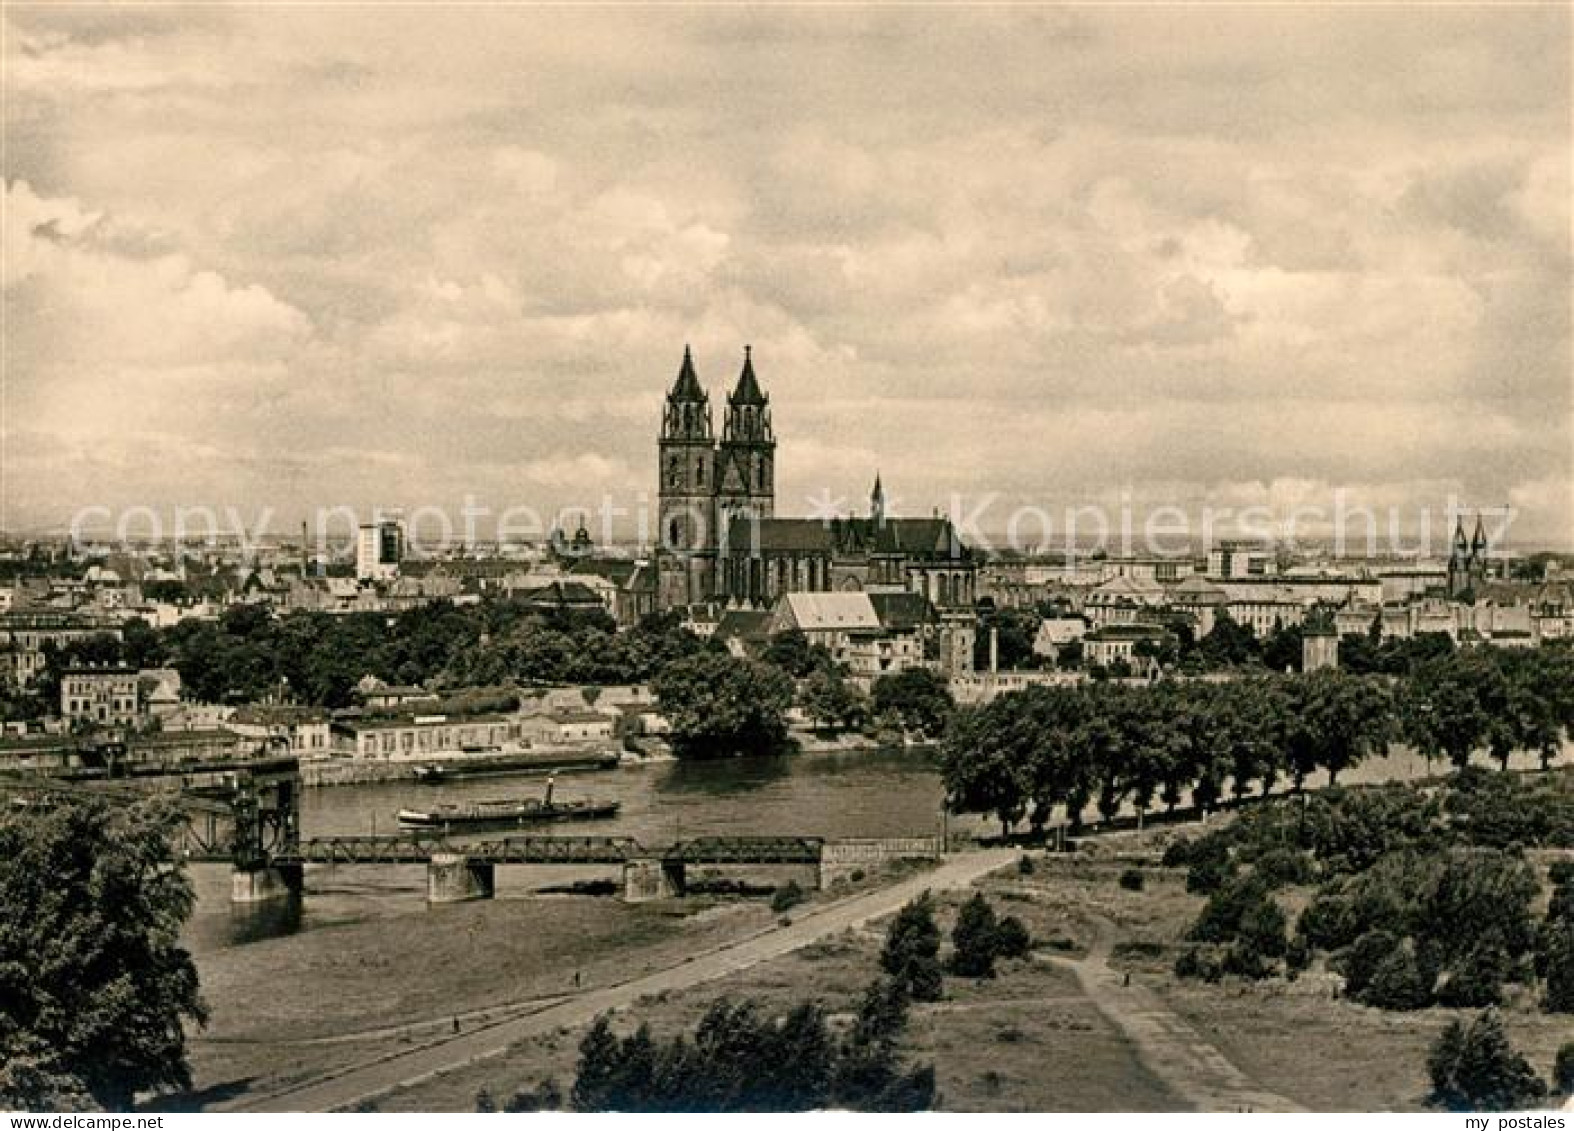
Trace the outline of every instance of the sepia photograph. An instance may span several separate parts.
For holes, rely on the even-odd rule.
[[[1189,1114],[1420,1116],[1457,1131],[1568,1128],[1574,1105],[1574,15],[1569,1],[595,2],[491,0],[0,0],[0,1114],[7,1130],[156,1131],[252,1113],[373,1116],[615,1113],[1046,1113],[1173,1128]]]

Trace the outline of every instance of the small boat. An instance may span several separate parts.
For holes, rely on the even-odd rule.
[[[410,829],[506,828],[559,820],[611,818],[620,810],[620,802],[585,799],[564,801],[552,800],[550,795],[545,799],[534,798],[484,801],[461,804],[440,804],[418,809],[408,808],[399,810],[397,817],[400,827]]]
[[[424,765],[416,767],[411,774],[417,782],[424,784],[438,784],[449,778],[449,773],[444,767],[436,765]]]

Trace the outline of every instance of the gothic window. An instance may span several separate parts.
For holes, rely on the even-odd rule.
[[[668,482],[670,487],[678,487],[681,483],[680,461],[677,456],[673,456],[669,461],[669,467]]]
[[[678,519],[674,518],[669,521],[669,546],[676,548],[679,546],[681,535],[681,526]]]
[[[763,459],[757,464],[757,484],[759,489],[763,490],[766,485],[766,466]]]
[[[697,477],[697,484],[701,487],[705,486],[705,466],[702,460],[697,465],[696,471]]]

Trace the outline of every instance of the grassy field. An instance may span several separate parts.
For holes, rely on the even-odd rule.
[[[192,1047],[200,1088],[250,1079],[263,1086],[314,1075],[445,1034],[455,1015],[467,1027],[527,1002],[572,992],[574,970],[585,987],[615,983],[768,927],[776,918],[763,899],[707,897],[638,906],[587,896],[537,896],[447,907],[398,919],[396,940],[387,920],[352,922],[207,956],[202,981],[217,1021]],[[1339,980],[1318,963],[1295,981],[1199,983],[1178,980],[1171,971],[1204,898],[1185,892],[1183,870],[1159,867],[1163,844],[1192,827],[1100,836],[1071,856],[1032,855],[1032,871],[1004,868],[981,883],[998,912],[1023,918],[1042,954],[1080,959],[1098,938],[1110,943],[1110,965],[1145,987],[1261,1088],[1317,1111],[1424,1109],[1427,1048],[1455,1011],[1384,1012],[1338,997]],[[935,1064],[943,1109],[969,1111],[1183,1110],[1178,1093],[1149,1070],[1123,1033],[1086,999],[1072,970],[1031,959],[1004,964],[999,978],[979,983],[947,977],[944,1001],[915,1006],[907,1037],[910,1057]],[[875,924],[687,991],[640,1000],[621,1024],[649,1023],[658,1034],[689,1030],[716,997],[752,996],[781,1009],[815,998],[836,1018],[847,1018],[876,970],[884,924]],[[470,1111],[482,1089],[498,1102],[549,1077],[568,1090],[581,1032],[561,1029],[379,1101],[381,1110]],[[1511,1040],[1543,1075],[1569,1030],[1567,1018],[1542,1015],[1522,991],[1502,1011]],[[1277,895],[1293,922],[1309,892],[1290,890]],[[939,900],[939,920],[947,936],[962,896]],[[1133,867],[1143,874],[1142,890],[1130,890],[1118,881]]]
[[[1033,895],[1074,923],[1078,915],[1100,915],[1118,927],[1111,963],[1160,993],[1167,1004],[1261,1086],[1317,1111],[1423,1111],[1429,1086],[1424,1065],[1428,1047],[1448,1021],[1471,1012],[1436,1008],[1410,1013],[1388,1012],[1336,997],[1338,980],[1319,963],[1293,983],[1279,978],[1257,983],[1229,979],[1218,985],[1176,979],[1171,969],[1204,899],[1184,891],[1184,870],[1157,867],[1158,845],[1164,834],[1103,841],[1094,857],[1041,860],[1032,877],[996,877],[990,887],[1002,894]],[[1571,1037],[1568,1017],[1540,1013],[1524,991],[1512,996],[1501,1012],[1511,1041],[1545,1077],[1559,1045]],[[1143,891],[1125,891],[1117,882],[1121,872],[1134,865],[1144,871]],[[1303,890],[1278,893],[1293,923],[1308,895]]]
[[[1032,1111],[1179,1110],[1178,1100],[1138,1062],[1122,1036],[1086,1001],[1070,973],[1027,960],[1004,964],[999,978],[981,983],[947,977],[945,1001],[914,1006],[908,1029],[908,1055],[936,1066],[942,1109],[965,1111]],[[740,974],[681,993],[641,1001],[625,1024],[647,1022],[659,1034],[691,1029],[715,998],[751,996],[784,1010],[807,997],[820,1001],[836,1020],[849,1017],[866,985],[877,974],[883,924],[804,949]],[[483,1088],[501,1103],[517,1090],[534,1088],[543,1078],[553,1078],[566,1090],[572,1080],[580,1032],[563,1031],[513,1047],[505,1056],[456,1071],[390,1096],[378,1104],[380,1110],[470,1110]],[[1002,893],[999,908],[1023,918],[1038,937],[1056,940],[1061,951],[1075,951],[1076,918],[1051,902]],[[948,933],[959,899],[938,900],[942,928]]]

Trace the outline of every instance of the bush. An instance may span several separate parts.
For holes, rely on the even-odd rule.
[[[1223,973],[1251,980],[1260,980],[1271,976],[1274,972],[1274,965],[1264,954],[1245,940],[1238,940],[1230,945],[1225,951],[1220,968]]]
[[[776,889],[771,900],[771,910],[777,914],[783,913],[803,902],[806,897],[804,891],[796,881],[791,880]]]
[[[1243,935],[1253,948],[1269,954],[1282,954],[1286,944],[1284,914],[1255,877],[1245,877],[1231,882],[1213,893],[1192,928],[1189,937],[1195,941],[1223,943]]]
[[[1574,919],[1565,918],[1546,922],[1543,927],[1541,943],[1541,963],[1545,980],[1543,1007],[1550,1012],[1574,1013]]]
[[[1189,863],[1192,844],[1189,838],[1182,835],[1167,845],[1163,854],[1161,861],[1162,866],[1168,868],[1186,867]]]
[[[1511,1048],[1496,1010],[1486,1010],[1467,1024],[1457,1019],[1449,1023],[1430,1050],[1427,1065],[1433,1088],[1433,1103],[1453,1111],[1498,1111],[1521,1110],[1537,1104],[1544,1099],[1547,1090],[1523,1056]]]
[[[1312,883],[1316,876],[1316,868],[1311,858],[1306,852],[1285,848],[1276,848],[1264,853],[1255,860],[1252,872],[1262,880],[1269,889]]]
[[[1438,1002],[1444,1006],[1460,1008],[1482,1008],[1502,1003],[1502,984],[1509,973],[1510,961],[1506,952],[1494,942],[1484,942],[1470,951],[1447,974],[1438,992]]]
[[[1378,967],[1385,958],[1403,945],[1399,936],[1385,930],[1376,930],[1365,933],[1338,957],[1334,967],[1344,976],[1346,993],[1357,1000],[1361,1000]]]
[[[1567,1096],[1574,1095],[1574,1040],[1564,1044],[1558,1049],[1554,1063],[1553,1074],[1553,1082],[1558,1091]]]
[[[975,893],[963,906],[952,932],[953,950],[949,968],[952,973],[965,977],[982,978],[994,978],[994,964],[999,926],[994,912],[982,893]]]
[[[555,1079],[546,1078],[533,1090],[522,1090],[515,1093],[513,1097],[504,1104],[503,1111],[507,1113],[524,1113],[562,1110],[565,1098]]]
[[[880,961],[883,971],[899,984],[908,998],[917,1001],[937,1001],[942,993],[942,971],[939,960],[940,933],[933,916],[933,905],[930,894],[926,892],[900,909],[888,930]]]
[[[1134,867],[1126,868],[1120,875],[1118,880],[1120,888],[1130,891],[1139,892],[1143,890],[1144,884],[1144,876],[1141,870]]]
[[[1203,948],[1194,946],[1186,949],[1177,959],[1174,968],[1176,976],[1185,979],[1197,979],[1212,983],[1219,981],[1222,975],[1222,970],[1219,964],[1210,953]]]
[[[1027,955],[1032,948],[1033,941],[1030,933],[1020,919],[1015,916],[1008,915],[1001,918],[997,924],[995,940],[995,953],[1000,958],[1019,958]]]
[[[1017,868],[1019,874],[1024,876],[1033,874],[1035,870],[1035,866],[1031,857],[1026,854],[1022,854],[1018,859]]]
[[[1407,947],[1399,946],[1379,960],[1358,999],[1365,1004],[1386,1010],[1403,1011],[1425,1008],[1430,1002],[1430,987],[1424,985],[1413,954]]]
[[[1298,934],[1288,941],[1285,952],[1285,960],[1287,973],[1293,978],[1297,974],[1304,971],[1310,967],[1314,951],[1304,936]]]
[[[1196,843],[1188,854],[1188,869],[1186,888],[1188,892],[1205,894],[1216,891],[1235,876],[1236,867],[1226,844],[1220,838],[1210,837]]]

